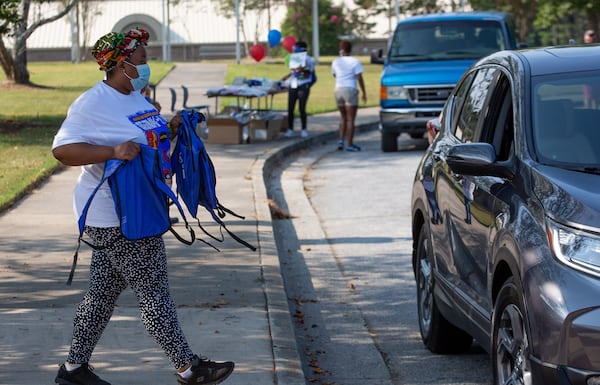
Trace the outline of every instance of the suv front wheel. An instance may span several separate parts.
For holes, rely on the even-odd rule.
[[[438,353],[463,353],[469,350],[473,339],[469,334],[451,324],[440,312],[437,306],[434,294],[434,285],[435,281],[432,260],[431,249],[429,241],[429,231],[426,225],[421,228],[417,248],[415,270],[416,274],[417,292],[417,303],[419,324],[422,340],[425,345],[431,352]]]
[[[530,352],[529,341],[524,314],[524,307],[520,298],[519,291],[512,276],[503,285],[498,295],[498,299],[494,308],[492,357],[494,381],[494,385],[509,384],[520,384],[527,385],[532,384],[531,363],[529,357]]]

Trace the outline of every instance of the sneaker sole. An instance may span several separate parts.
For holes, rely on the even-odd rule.
[[[233,367],[232,370],[224,376],[221,378],[217,380],[207,384],[203,384],[206,385],[216,385],[221,383],[227,379],[233,372]]]
[[[204,385],[215,385],[219,384],[223,382],[233,373],[234,369],[234,367],[232,367],[231,371],[226,374],[222,377],[216,380],[209,382],[204,382],[200,384]],[[193,383],[185,382],[180,381],[181,377],[177,375],[177,380],[180,385],[193,385]],[[75,385],[77,384],[72,384]]]

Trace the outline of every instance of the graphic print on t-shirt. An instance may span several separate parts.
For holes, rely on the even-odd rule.
[[[156,109],[149,109],[151,110],[141,111],[133,115],[128,117],[131,122],[145,133],[148,145],[158,150],[161,158],[161,165],[165,179],[165,181],[169,186],[171,183],[170,143],[167,121]]]

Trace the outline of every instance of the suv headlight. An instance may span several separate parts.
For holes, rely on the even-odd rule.
[[[569,266],[585,272],[600,276],[600,235],[566,226],[547,218],[547,229],[548,235],[552,249],[557,258]]]
[[[408,92],[404,87],[400,86],[382,86],[381,89],[381,95],[380,95],[382,100],[399,100],[408,99]]]

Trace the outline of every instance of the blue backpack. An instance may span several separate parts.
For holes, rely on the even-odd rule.
[[[216,177],[214,165],[207,152],[204,144],[196,132],[197,124],[205,120],[204,115],[194,110],[182,110],[182,123],[178,129],[178,137],[172,156],[172,171],[176,181],[178,197],[180,196],[192,217],[197,218],[199,226],[204,233],[219,242],[223,241],[223,235],[217,237],[211,234],[203,228],[198,217],[198,207],[202,207],[211,214],[212,219],[236,241],[255,252],[256,248],[233,233],[228,229],[222,219],[228,214],[244,219],[244,217],[237,214],[223,206],[219,201],[216,195]]]
[[[111,191],[117,215],[120,221],[120,231],[124,237],[133,241],[149,237],[159,236],[168,231],[172,232],[178,240],[190,246],[195,240],[195,233],[188,223],[182,207],[174,193],[164,180],[164,174],[160,164],[159,151],[147,145],[140,144],[140,154],[131,161],[113,159],[106,161],[103,177],[92,193],[83,209],[78,221],[79,237],[71,271],[67,284],[72,282],[77,260],[79,248],[82,241],[95,249],[100,248],[82,238],[88,211],[94,196],[101,186],[107,181]],[[191,240],[187,240],[182,237],[173,229],[169,213],[169,201],[173,202],[177,207],[185,223],[186,228],[190,234]]]

